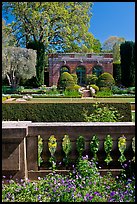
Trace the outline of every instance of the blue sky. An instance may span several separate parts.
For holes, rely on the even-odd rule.
[[[95,2],[93,3],[92,12],[92,17],[90,22],[90,26],[89,30],[94,36],[96,38],[102,43],[106,40],[111,36],[123,37],[128,41],[135,41],[135,2]]]
[[[135,41],[135,2],[95,2],[93,3],[92,12],[92,16],[90,22],[90,26],[89,30],[94,36],[97,39],[103,44],[105,40],[106,40],[111,36],[123,37],[128,41]],[[12,22],[10,21],[14,19],[10,15],[8,20],[7,23]]]

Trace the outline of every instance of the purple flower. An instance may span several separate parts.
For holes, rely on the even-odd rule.
[[[114,196],[116,194],[113,190],[110,194],[110,196]]]

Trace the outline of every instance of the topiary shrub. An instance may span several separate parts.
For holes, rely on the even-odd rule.
[[[95,84],[96,84],[96,83],[98,79],[98,77],[94,74],[91,75],[90,73],[89,75],[87,75],[86,81],[86,85]]]
[[[62,73],[58,81],[58,83],[57,88],[63,90],[64,90],[69,87],[73,87],[75,85],[73,77],[71,76],[72,75],[67,72],[63,72],[65,73]]]
[[[78,79],[77,74],[71,74],[71,75],[73,78],[75,84],[77,84]]]
[[[97,85],[99,88],[102,87],[109,87],[107,88],[111,89],[111,86],[115,85],[115,81],[113,77],[110,73],[106,72],[103,73],[99,76],[97,81]]]
[[[93,84],[91,84],[90,87],[93,87],[91,88],[95,89],[96,93],[99,91],[99,87],[97,85]]]
[[[66,87],[66,90],[71,91],[77,91],[82,87],[76,84],[74,86],[70,86]]]

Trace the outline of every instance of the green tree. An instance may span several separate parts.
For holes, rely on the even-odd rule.
[[[131,41],[125,41],[125,43],[122,43],[120,47],[121,63],[121,79],[122,85],[127,86],[125,87],[135,86],[135,42]]]
[[[10,47],[8,46],[7,48],[3,48],[2,55],[2,76],[3,78],[7,77],[10,86],[14,88],[16,88],[19,83],[20,79],[28,79],[36,75],[36,71],[35,67],[36,63],[36,53],[34,50],[30,49],[23,48],[17,47]]]
[[[2,19],[2,48],[4,48],[10,46],[15,46],[16,44],[16,39],[14,35],[10,33],[12,32],[11,28],[7,25],[6,24],[4,19]]]
[[[91,19],[92,13],[91,15],[92,2],[3,2],[3,11],[5,16],[12,15],[15,17],[15,21],[10,24],[12,31],[17,38],[18,42],[22,45],[26,44],[31,41],[38,43],[43,43],[46,53],[61,52],[65,52],[80,51],[81,45],[91,47],[93,42],[93,38],[94,38],[92,34],[88,32],[90,17]],[[43,81],[41,78],[41,83]]]
[[[99,40],[98,39],[94,39],[93,42],[93,52],[98,53],[102,52],[101,51],[101,44]]]
[[[119,44],[125,41],[125,39],[121,37],[111,36],[103,43],[102,49],[106,51],[111,52],[109,51],[113,52],[113,47],[115,44]]]

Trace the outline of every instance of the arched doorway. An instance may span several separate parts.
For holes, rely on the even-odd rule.
[[[81,86],[85,85],[86,75],[86,71],[85,67],[81,66],[78,66],[76,69],[77,79],[78,77],[78,82],[77,83]]]
[[[98,77],[104,72],[103,67],[100,65],[95,65],[92,70],[92,74],[94,74]]]

